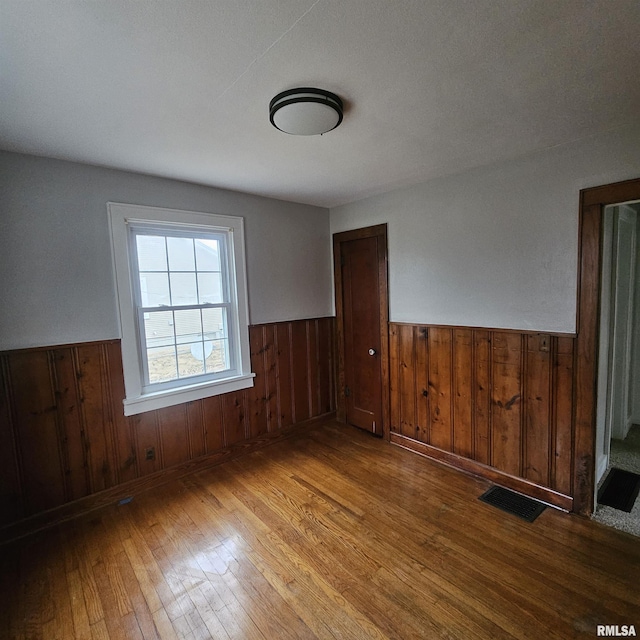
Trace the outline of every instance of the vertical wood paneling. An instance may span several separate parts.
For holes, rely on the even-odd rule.
[[[331,408],[331,411],[338,411],[338,386],[339,382],[338,367],[339,356],[338,353],[338,339],[336,327],[335,318],[327,318],[328,330],[330,336],[331,346],[331,350],[330,354],[331,360],[329,370],[332,381],[329,388]]]
[[[224,435],[224,446],[230,446],[248,438],[248,427],[246,423],[246,400],[247,394],[244,390],[225,394],[221,396],[222,400],[222,411]]]
[[[294,397],[294,422],[300,422],[310,418],[309,377],[308,349],[307,344],[307,323],[304,321],[296,321],[292,323],[292,339],[291,352],[293,357],[292,368],[293,389]]]
[[[264,370],[266,401],[266,411],[267,431],[271,432],[278,430],[278,416],[277,365],[276,342],[276,325],[266,325],[264,328],[264,343],[263,348]]]
[[[10,405],[10,390],[8,362],[6,357],[0,357],[0,526],[20,519],[24,516],[22,496],[22,489],[17,461],[16,443]]]
[[[568,495],[572,495],[572,466],[573,432],[574,362],[574,351],[575,339],[559,337],[557,341],[554,372],[555,381],[554,394],[555,407],[554,416],[554,451],[552,471],[553,488]]]
[[[224,433],[222,413],[222,396],[213,396],[202,400],[204,427],[205,449],[206,453],[212,453],[221,449],[224,447]]]
[[[323,318],[250,327],[251,366],[256,374],[254,389],[216,396],[126,418],[122,408],[124,389],[120,342],[114,341],[8,352],[0,356],[0,526],[130,480],[134,480],[201,456],[218,452],[223,448],[332,410],[335,406],[334,389],[334,318]],[[146,460],[147,449],[153,449],[154,458]]]
[[[281,323],[276,326],[276,357],[278,408],[279,428],[286,427],[294,423],[293,408],[292,352],[291,329],[291,323]]]
[[[186,407],[187,415],[187,428],[189,444],[189,458],[195,458],[200,457],[206,453],[204,414],[204,399],[187,403]]]
[[[331,374],[331,370],[333,363],[333,354],[332,335],[330,319],[326,318],[322,318],[318,320],[318,373],[319,395],[319,408],[318,413],[323,414],[332,411],[332,391],[333,377]]]
[[[136,448],[136,455],[138,463],[139,475],[144,476],[162,469],[161,458],[161,449],[158,428],[158,416],[156,411],[151,411],[130,417],[135,438]],[[153,449],[155,453],[153,459],[146,459],[146,453],[148,449]]]
[[[36,513],[62,504],[65,500],[64,472],[59,452],[59,437],[56,419],[56,401],[52,390],[48,354],[41,351],[19,352],[12,356],[9,362],[12,415],[20,464],[21,478],[27,514]]]
[[[102,344],[91,344],[76,347],[77,361],[76,365],[78,378],[83,421],[85,429],[85,440],[87,451],[87,457],[92,493],[105,489],[116,483],[113,474],[113,450],[110,446],[112,439],[112,429],[111,410],[105,388],[105,362]]]
[[[573,355],[575,338],[482,329],[437,327],[391,323],[389,331],[390,351],[390,389],[391,431],[418,440],[449,453],[481,463],[566,495],[571,495],[573,400]]]
[[[415,359],[415,382],[416,404],[416,436],[420,441],[429,442],[429,426],[430,422],[429,417],[429,396],[428,389],[429,385],[428,376],[429,367],[428,350],[428,330],[424,327],[414,327]]]
[[[430,440],[429,444],[451,452],[452,442],[452,334],[451,329],[437,328],[430,328],[429,333],[429,380],[430,414],[431,423],[430,428]]]
[[[488,465],[492,465],[491,456],[491,340],[489,331],[475,330],[473,333],[474,349],[473,414],[475,434],[475,459],[479,462]]]
[[[113,418],[117,480],[121,483],[135,478],[138,474],[136,466],[136,457],[134,439],[130,420],[123,415],[122,402],[125,396],[124,380],[122,376],[122,354],[119,342],[105,343],[106,354],[108,365],[107,378],[110,384],[110,396],[111,414]]]
[[[307,360],[308,382],[309,404],[310,415],[319,415],[319,408],[320,404],[319,391],[320,391],[318,365],[319,356],[318,349],[318,333],[316,320],[310,320],[306,322],[307,332]]]
[[[524,436],[526,441],[525,452],[524,477],[543,486],[550,486],[550,453],[551,407],[552,398],[551,391],[551,337],[542,335],[532,334],[525,336],[527,354],[526,358],[525,385],[526,393],[524,410],[525,418],[525,432]]]
[[[187,418],[186,403],[158,410],[158,426],[161,445],[162,463],[163,468],[171,467],[181,462],[189,459],[189,449],[187,425]]]
[[[400,429],[401,419],[400,396],[401,398],[400,379],[400,366],[399,362],[400,346],[400,333],[402,329],[402,325],[391,324],[389,332],[389,345],[390,373],[389,377],[390,381],[390,418],[391,422],[390,427],[390,432],[398,432]]]
[[[400,405],[400,433],[409,437],[415,437],[416,433],[416,403],[415,380],[415,351],[413,337],[413,327],[405,325],[400,327],[399,337],[400,339],[399,365]]]
[[[473,349],[472,344],[472,331],[464,329],[454,329],[453,334],[453,431],[454,437],[453,452],[459,455],[470,458],[474,458],[474,442],[472,418],[473,413],[472,406]]]
[[[55,393],[62,432],[61,436],[65,445],[63,461],[65,473],[66,500],[71,501],[89,494],[90,490],[88,471],[85,461],[85,439],[77,385],[77,379],[71,347],[52,350],[51,357],[55,372]]]
[[[497,469],[513,475],[520,476],[522,467],[521,452],[522,439],[521,434],[522,378],[522,335],[513,333],[494,332],[492,343],[492,380],[493,384],[492,403],[492,463]]]
[[[262,326],[251,326],[250,331],[251,359],[251,369],[256,374],[253,387],[247,390],[248,415],[249,419],[249,437],[256,437],[267,432],[268,427],[266,415],[266,387],[264,365],[264,332]]]

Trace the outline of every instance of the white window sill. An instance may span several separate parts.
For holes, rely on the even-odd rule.
[[[130,416],[144,412],[163,408],[222,394],[253,387],[254,373],[248,374],[220,380],[212,381],[146,394],[136,397],[128,397],[123,400],[124,410],[124,416]]]

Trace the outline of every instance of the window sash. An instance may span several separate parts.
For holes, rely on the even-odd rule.
[[[211,380],[224,379],[238,374],[237,360],[233,356],[237,354],[235,332],[229,329],[235,326],[235,308],[229,303],[219,303],[219,304],[155,307],[138,307],[137,312],[137,330],[139,338],[139,349],[142,372],[143,393],[148,393]],[[178,376],[174,379],[161,382],[151,382],[150,378],[144,314],[188,310],[216,309],[221,308],[227,312],[223,316],[224,330],[222,340],[226,340],[227,346],[227,357],[229,366],[221,371],[196,374],[189,376]],[[178,361],[177,351],[179,347],[190,343],[179,343],[174,329],[172,344],[166,346],[174,349],[176,356],[176,366]],[[203,321],[201,317],[202,339],[192,342],[205,344]]]
[[[139,359],[141,370],[142,393],[151,393],[200,383],[228,378],[239,374],[240,370],[238,359],[237,337],[233,329],[237,322],[235,305],[231,301],[232,266],[230,262],[229,232],[195,228],[191,229],[178,228],[171,225],[137,222],[129,225],[130,255],[133,301],[134,305]],[[178,353],[178,340],[174,329],[173,344],[176,360],[176,378],[162,382],[151,382],[150,378],[144,317],[145,313],[211,309],[222,308],[226,310],[223,319],[225,324],[224,337],[227,342],[229,368],[216,372],[207,372],[183,377],[179,376]],[[151,271],[168,274],[169,300],[172,300],[170,273],[194,273],[196,278],[196,295],[199,300],[198,282],[197,273],[210,273],[210,270],[198,270],[194,254],[194,271],[174,270],[170,269],[167,239],[172,237],[194,239],[214,239],[218,241],[223,302],[182,305],[167,305],[143,306],[140,282],[140,274],[137,237],[150,235],[161,237],[165,239],[165,253],[167,261],[167,270]],[[201,328],[204,335],[201,316]]]
[[[167,238],[172,237],[193,239],[213,239],[219,242],[220,253],[219,257],[222,280],[222,294],[224,303],[230,303],[232,299],[232,285],[235,285],[235,279],[232,283],[232,277],[234,270],[230,244],[231,240],[231,235],[229,231],[213,231],[196,227],[188,230],[183,227],[189,225],[180,225],[164,224],[160,225],[152,223],[137,222],[129,224],[129,256],[132,274],[136,276],[132,283],[135,306],[141,306],[142,298],[140,287],[140,273],[148,272],[140,269],[136,242],[137,236],[151,235],[165,238],[165,250],[167,258],[167,270],[152,271],[149,273],[213,273],[209,270],[197,270],[197,263],[194,259],[194,271],[176,270],[169,269],[168,256]],[[171,280],[168,276],[169,295],[171,300]],[[196,274],[196,288],[198,286]]]

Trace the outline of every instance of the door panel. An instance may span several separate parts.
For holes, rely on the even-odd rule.
[[[342,285],[344,322],[344,360],[346,419],[348,423],[378,434],[382,436],[382,383],[381,360],[381,316],[379,270],[379,244],[383,240],[378,236],[341,242]]]

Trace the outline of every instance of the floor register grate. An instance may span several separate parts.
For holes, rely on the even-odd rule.
[[[609,506],[616,509],[630,513],[640,490],[640,475],[628,471],[612,467],[598,494],[598,504]]]
[[[519,517],[529,522],[533,522],[545,509],[546,505],[540,502],[499,486],[492,487],[479,497],[480,500],[496,507],[506,512]]]

